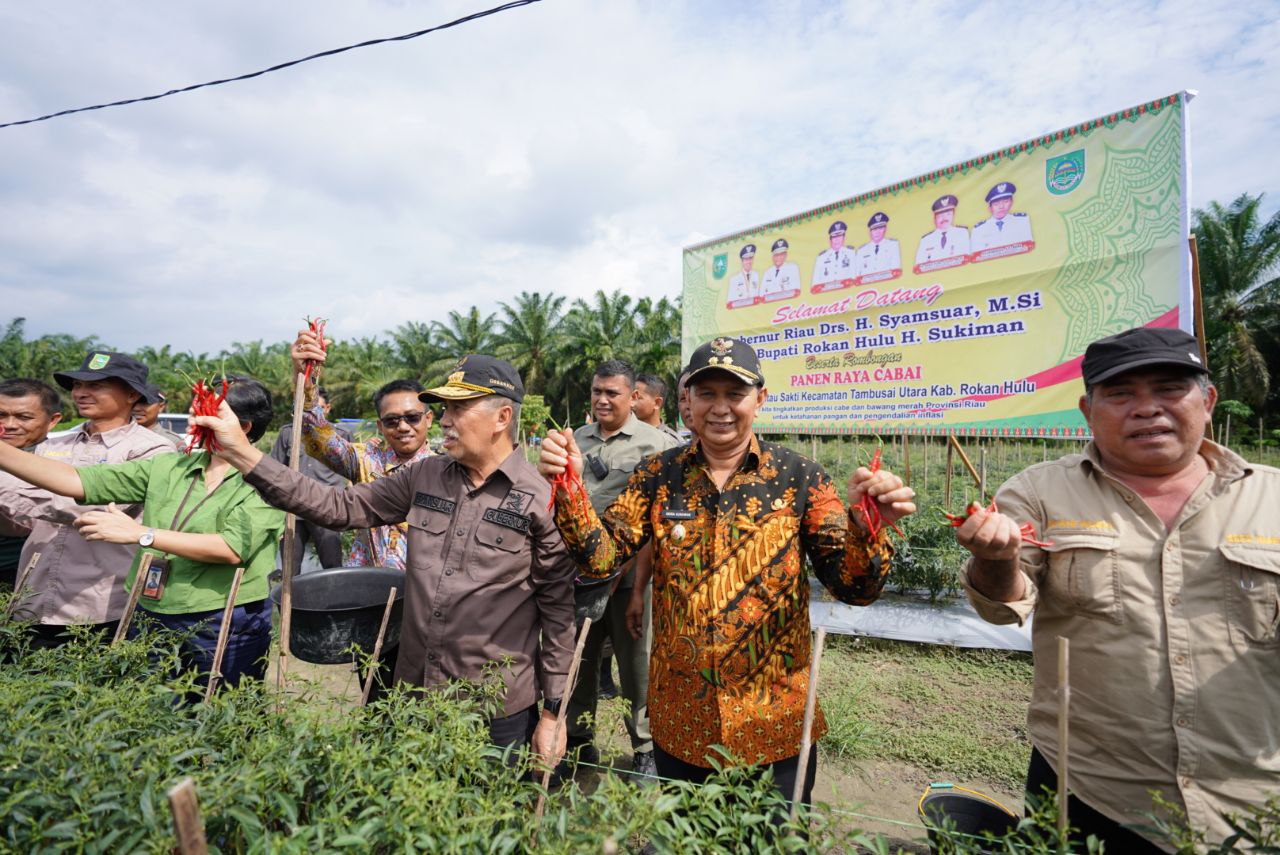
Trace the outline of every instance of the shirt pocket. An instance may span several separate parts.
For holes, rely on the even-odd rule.
[[[422,568],[440,562],[447,542],[447,536],[452,517],[440,512],[416,508],[406,519],[408,527],[407,565]]]
[[[1243,641],[1252,647],[1280,648],[1280,549],[1266,548],[1248,544],[1224,543],[1218,547],[1226,562],[1226,574],[1228,621],[1233,641]]]
[[[519,561],[517,556],[526,550],[528,536],[513,529],[487,522],[481,522],[476,528],[473,547],[466,565],[467,574],[476,581],[485,582],[501,580],[510,575]]]
[[[1084,532],[1049,530],[1045,538],[1053,545],[1044,549],[1049,553],[1047,574],[1042,587],[1055,605],[1073,614],[1120,624],[1124,622],[1117,551],[1119,536],[1116,532],[1096,531]]]

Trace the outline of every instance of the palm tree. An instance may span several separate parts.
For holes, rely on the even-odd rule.
[[[469,354],[492,353],[496,343],[494,321],[496,314],[491,314],[482,317],[477,307],[473,306],[465,315],[454,310],[448,313],[448,323],[433,322],[433,328],[442,355],[428,367],[424,383],[433,383],[443,380],[461,356]]]
[[[1263,352],[1277,345],[1276,331],[1280,318],[1280,211],[1263,223],[1259,210],[1264,196],[1243,194],[1224,208],[1218,201],[1195,211],[1195,231],[1199,253],[1209,365],[1224,398],[1244,400],[1261,407],[1268,395],[1272,373]]]
[[[506,303],[499,304],[504,316],[500,323],[500,344],[496,347],[497,355],[509,361],[520,371],[526,390],[530,394],[542,394],[546,388],[555,358],[555,354],[561,345],[560,327],[565,297],[523,292],[516,297],[513,305]]]
[[[402,369],[405,376],[415,379],[421,379],[428,373],[429,367],[444,357],[437,342],[432,325],[427,323],[410,321],[402,324],[390,333],[395,352],[396,359]]]

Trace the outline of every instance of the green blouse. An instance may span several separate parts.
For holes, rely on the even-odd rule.
[[[276,549],[284,524],[284,513],[268,505],[235,469],[229,470],[222,483],[210,494],[205,490],[203,474],[210,458],[207,452],[191,454],[168,454],[125,463],[88,466],[77,469],[86,495],[81,503],[94,505],[143,503],[142,525],[151,528],[201,534],[218,534],[239,557],[246,571],[236,601],[238,605],[260,601],[268,596],[268,575],[274,570]],[[169,561],[169,574],[159,599],[142,598],[138,604],[147,610],[167,614],[182,614],[223,609],[234,575],[235,565],[206,563],[164,553],[154,549],[139,549],[125,584],[130,588],[144,550]]]

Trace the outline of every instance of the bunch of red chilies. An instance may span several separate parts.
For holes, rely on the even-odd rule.
[[[324,335],[326,323],[326,320],[321,318],[312,319],[309,317],[305,319],[310,331],[316,335],[319,341],[319,346],[323,352],[327,352],[327,346]],[[310,382],[313,371],[317,363],[313,360],[307,360],[304,373],[304,384]]]
[[[230,383],[224,376],[221,382],[220,392],[215,390],[213,381],[207,383],[202,379],[192,385],[192,410],[195,416],[216,416],[220,406],[226,398]],[[189,430],[192,440],[184,451],[189,454],[193,451],[200,449],[215,451],[219,448],[213,429],[193,424]]]
[[[1019,531],[1022,542],[1037,547],[1050,547],[1054,544],[1050,541],[1043,541],[1036,539],[1036,534],[1033,524],[1029,522],[1021,524]],[[952,514],[942,510],[943,515],[948,519],[950,527],[957,528],[964,524],[971,514],[980,509],[980,505],[976,502],[971,502],[964,514]],[[998,508],[993,498],[986,510],[991,513],[998,513]]]
[[[549,512],[554,508],[557,496],[562,493],[568,498],[575,515],[583,515],[585,511],[585,506],[589,506],[589,499],[581,477],[570,464],[560,473],[553,478],[551,483],[552,489],[547,508]],[[559,426],[552,420],[551,424],[559,431]]]
[[[882,514],[877,500],[868,494],[864,493],[861,498],[858,507],[865,520],[872,539],[876,538],[884,526]],[[872,473],[878,472],[881,467],[882,449],[877,448],[868,467]],[[902,531],[893,523],[888,523],[889,527],[901,537],[905,537]]]

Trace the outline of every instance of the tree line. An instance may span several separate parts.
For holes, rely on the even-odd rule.
[[[443,320],[403,323],[381,336],[334,340],[329,347],[328,364],[321,381],[338,417],[365,418],[376,416],[372,401],[375,390],[395,378],[411,378],[428,385],[442,384],[461,354],[489,352],[511,361],[521,373],[528,394],[541,396],[558,423],[581,423],[589,403],[591,374],[598,363],[614,358],[629,361],[638,371],[656,374],[674,388],[680,368],[680,301],[644,298],[600,290],[589,299],[568,300],[564,296],[524,292],[487,315],[474,306],[467,312],[450,311]],[[293,390],[289,343],[256,341],[234,342],[215,354],[173,350],[171,345],[144,347],[131,354],[149,367],[151,381],[167,393],[170,411],[185,412],[190,402],[191,379],[229,374],[250,375],[264,382],[272,391],[278,415],[289,419]],[[28,339],[22,317],[8,321],[0,338],[0,378],[32,377],[52,383],[52,373],[77,368],[88,350],[116,350],[106,338],[50,334]],[[675,400],[668,395],[668,420],[675,418]],[[75,415],[69,401],[65,402],[67,416]]]
[[[486,352],[508,358],[521,372],[529,395],[541,395],[557,422],[580,424],[589,402],[590,377],[595,364],[618,357],[674,386],[680,367],[680,300],[640,298],[601,290],[587,300],[526,291],[488,315],[473,307],[467,312],[450,311],[444,320],[403,323],[382,336],[335,340],[324,379],[335,413],[345,417],[373,417],[372,392],[393,378],[410,377],[430,385],[443,381],[460,354]],[[1280,432],[1268,430],[1264,438],[1254,435],[1261,419],[1275,425],[1280,408],[1280,318],[1280,211],[1265,219],[1262,212],[1263,196],[1244,194],[1227,204],[1216,202],[1194,212],[1193,229],[1197,239],[1209,365],[1224,404],[1219,416],[1233,415],[1232,436],[1242,441],[1280,440]],[[170,395],[170,409],[184,411],[189,402],[189,378],[225,372],[256,376],[271,388],[282,416],[288,413],[292,392],[287,342],[256,341],[235,343],[215,354],[174,351],[171,346],[145,347],[133,354],[150,367],[152,380]],[[54,334],[27,339],[23,317],[9,320],[0,339],[0,378],[24,376],[50,380],[54,371],[76,367],[88,349],[111,349],[107,339]],[[667,396],[667,420],[674,420],[674,396]]]

